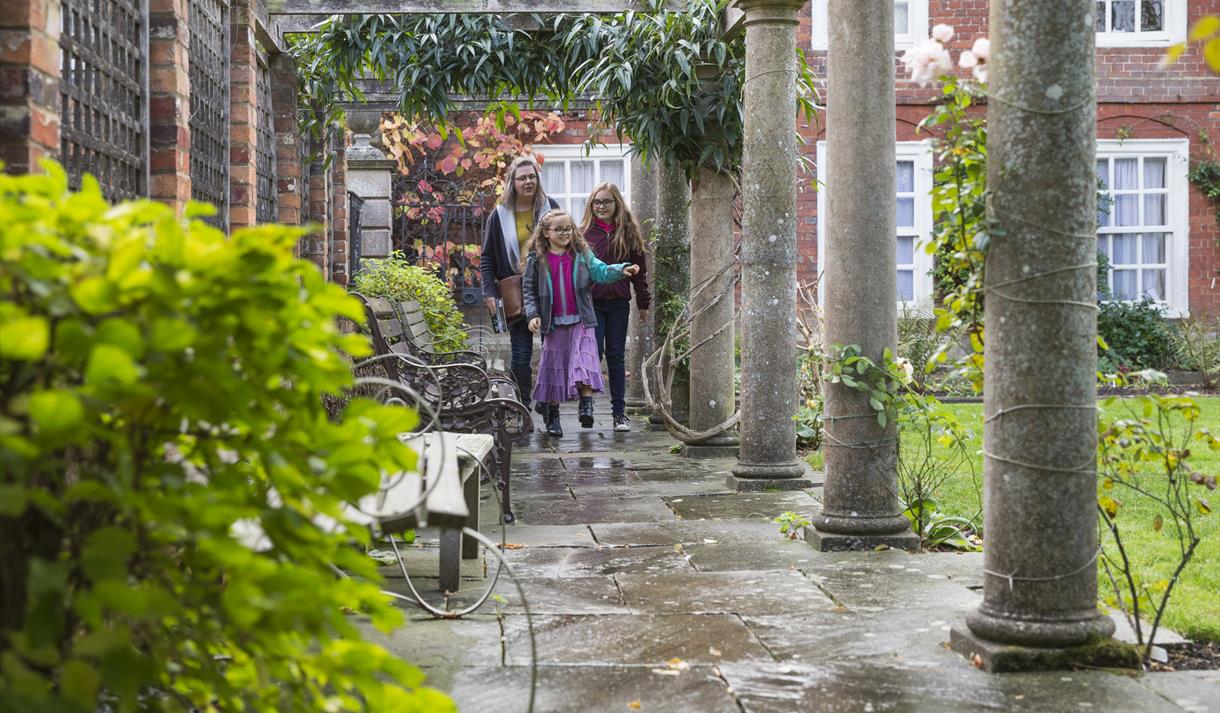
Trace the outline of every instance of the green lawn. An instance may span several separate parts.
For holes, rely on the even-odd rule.
[[[1220,641],[1220,501],[1220,492],[1208,494],[1200,487],[1193,491],[1210,499],[1216,509],[1211,515],[1197,517],[1197,530],[1203,539],[1175,591],[1162,624],[1190,638]],[[1138,570],[1147,582],[1168,578],[1176,564],[1178,548],[1176,538],[1170,535],[1168,518],[1161,532],[1154,531],[1152,523],[1159,510],[1151,500],[1132,492],[1117,490],[1114,494],[1123,503],[1118,517],[1125,545]],[[980,495],[967,470],[935,491],[935,499],[944,513],[971,516],[980,508]],[[978,441],[974,464],[981,482],[982,404],[947,404],[965,426],[973,430]],[[1201,397],[1196,399],[1202,411],[1198,424],[1216,433],[1220,430],[1220,397]],[[1220,476],[1220,451],[1192,447],[1191,460],[1198,472]],[[1131,408],[1128,399],[1117,399],[1105,409],[1108,418],[1119,418]],[[1099,587],[1103,595],[1111,592],[1110,584],[1099,570]],[[811,461],[820,460],[821,453],[810,456]],[[910,442],[910,435],[904,434],[904,443]]]

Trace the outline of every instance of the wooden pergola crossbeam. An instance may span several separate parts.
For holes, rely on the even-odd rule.
[[[357,0],[267,0],[266,7],[272,17],[283,15],[308,16],[386,14],[430,14],[437,13],[498,14],[531,13],[612,14],[630,11],[643,11],[649,8],[642,3],[632,0]],[[671,10],[682,10],[685,4],[678,0],[670,0],[665,7]]]

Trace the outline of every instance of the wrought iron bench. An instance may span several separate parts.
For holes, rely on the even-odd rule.
[[[390,301],[380,298],[370,298],[354,293],[363,303],[376,360],[390,381],[403,383],[420,395],[439,415],[441,429],[452,432],[489,434],[494,437],[492,456],[500,498],[502,521],[512,523],[510,476],[512,449],[515,442],[530,433],[532,426],[530,414],[517,400],[515,384],[507,377],[489,374],[475,363],[461,362],[429,364],[413,354],[409,341],[404,336],[406,330]]]

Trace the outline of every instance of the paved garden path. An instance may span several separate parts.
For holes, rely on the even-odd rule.
[[[514,457],[513,492],[518,523],[508,528],[509,557],[521,579],[535,625],[538,667],[537,711],[611,712],[664,711],[776,713],[794,711],[1138,711],[1143,712],[1220,711],[1220,672],[1154,674],[1137,678],[1097,671],[987,675],[945,647],[950,627],[981,601],[981,554],[821,553],[782,537],[772,519],[784,510],[810,515],[818,509],[817,490],[737,495],[725,489],[725,476],[732,461],[693,461],[668,452],[673,441],[663,432],[612,433],[608,414],[599,410],[596,428],[581,430],[569,405],[565,410],[563,439],[532,435]],[[403,629],[377,638],[402,657],[424,668],[432,685],[452,694],[463,713],[526,711],[529,682],[530,643],[521,599],[512,583],[502,579],[496,590],[502,598],[462,621],[413,616]],[[435,599],[435,533],[424,531],[406,559]],[[487,559],[467,562],[458,603],[478,593]],[[499,540],[490,488],[483,486],[484,532]],[[389,585],[404,592],[401,576]]]

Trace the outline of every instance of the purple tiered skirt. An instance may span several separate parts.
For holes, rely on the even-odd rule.
[[[595,331],[580,323],[556,327],[545,337],[532,399],[539,402],[559,402],[577,400],[578,394],[577,384],[586,384],[598,393],[604,389],[597,352]]]

